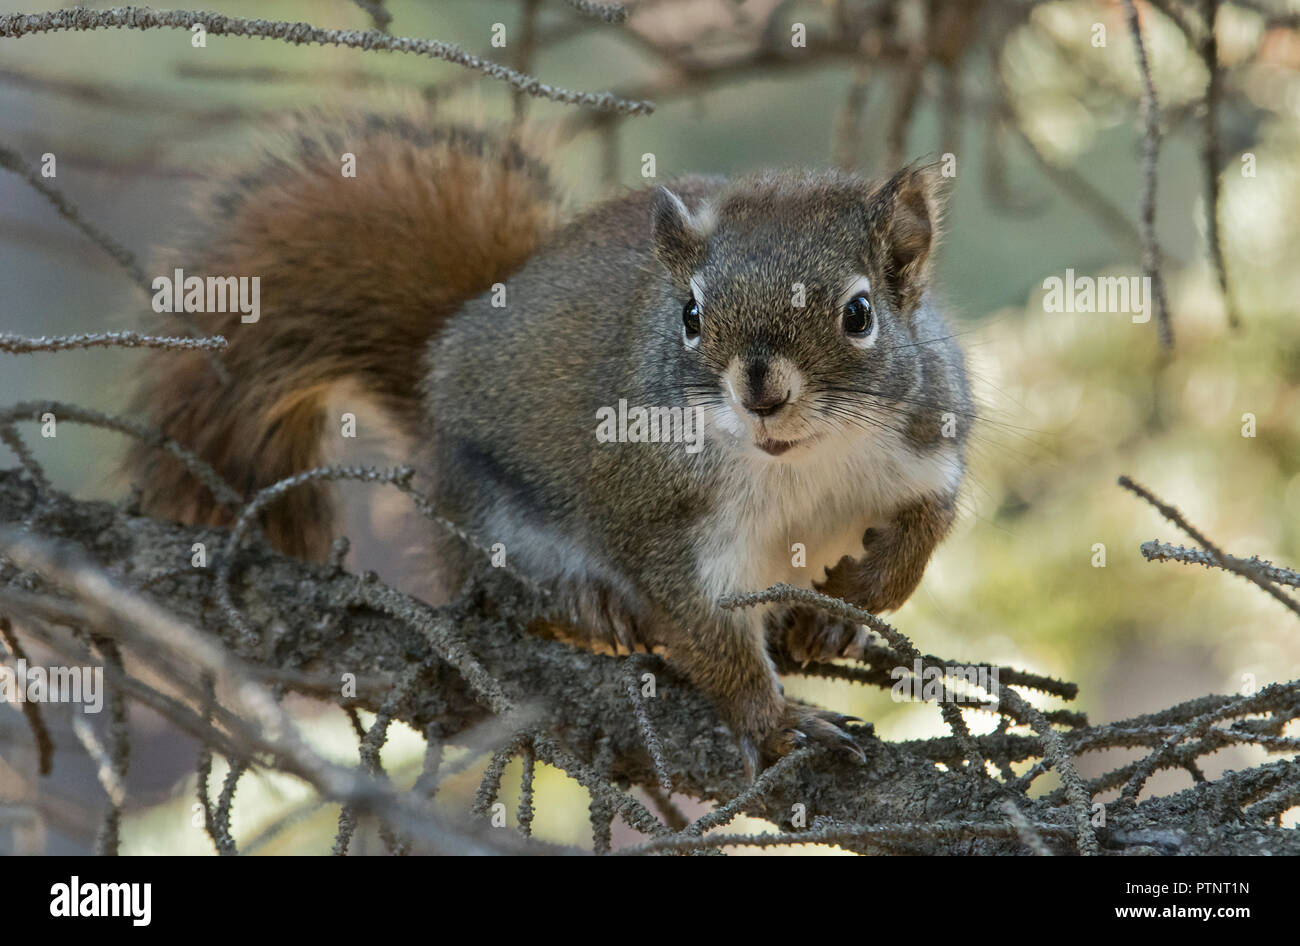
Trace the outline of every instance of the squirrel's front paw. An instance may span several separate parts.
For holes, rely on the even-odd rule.
[[[864,554],[855,560],[845,555],[835,566],[826,568],[825,580],[812,582],[814,589],[828,596],[841,599],[874,614],[895,610],[903,605],[915,589],[922,576],[928,556],[901,554],[896,534],[873,528],[866,531],[863,537]]]
[[[860,657],[868,640],[868,634],[864,628],[850,621],[830,616],[818,609],[797,606],[790,609],[779,619],[771,642],[797,664],[805,664],[810,661],[825,661],[840,657]]]
[[[857,718],[786,699],[783,713],[776,727],[763,734],[747,735],[741,739],[742,752],[745,757],[747,773],[753,778],[757,771],[767,767],[797,749],[810,745],[818,745],[854,756],[864,762],[866,754],[846,726],[851,722],[861,722]]]

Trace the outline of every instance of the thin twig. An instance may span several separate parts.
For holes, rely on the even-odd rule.
[[[646,746],[657,775],[659,787],[670,792],[673,788],[662,743],[648,715],[648,708],[641,694],[638,671],[643,665],[636,654],[625,659],[623,672],[624,683]]]
[[[23,700],[20,705],[33,737],[37,751],[37,768],[39,775],[45,776],[51,773],[55,745],[41,713],[39,701]],[[6,617],[0,614],[0,636],[11,657],[16,661],[27,661],[27,655],[13,629],[11,621]]]
[[[52,488],[43,468],[14,426],[6,423],[0,423],[0,441],[13,452],[36,486],[39,493],[43,496],[49,495]]]
[[[111,331],[96,333],[82,333],[66,336],[50,336],[26,337],[10,333],[0,332],[0,352],[12,354],[25,354],[106,347],[220,351],[228,347],[226,339],[222,336],[200,337],[175,337],[153,336],[131,331]]]
[[[1201,565],[1208,568],[1223,568],[1221,562],[1209,553],[1200,549],[1156,541],[1150,541],[1140,545],[1140,553],[1149,561],[1172,561]],[[1235,563],[1241,568],[1251,570],[1263,576],[1270,582],[1300,588],[1300,572],[1274,564],[1257,556],[1242,558],[1223,553],[1224,560]]]
[[[32,14],[16,13],[0,15],[0,37],[18,37],[47,32],[127,28],[139,30],[170,29],[190,31],[197,25],[212,35],[251,36],[275,39],[294,45],[338,46],[358,49],[413,54],[452,63],[506,83],[527,94],[566,104],[636,115],[650,114],[655,108],[652,102],[622,99],[610,93],[579,92],[544,83],[534,77],[472,54],[455,43],[407,37],[394,37],[378,30],[357,31],[319,28],[306,23],[229,17],[207,11],[165,10],[130,6],[100,11],[83,8],[66,9]]]
[[[166,451],[182,464],[208,488],[219,503],[230,508],[243,506],[243,498],[213,470],[211,466],[187,448],[146,425],[105,413],[57,401],[33,401],[19,403],[0,411],[0,430],[16,421],[31,421],[39,423],[45,414],[53,415],[58,423],[69,421],[116,431],[136,438],[149,445]]]
[[[628,10],[623,4],[594,2],[596,0],[565,0],[568,6],[583,14],[613,24],[623,23],[628,15]]]
[[[1127,22],[1134,42],[1138,66],[1142,82],[1141,109],[1144,128],[1142,143],[1142,179],[1139,216],[1144,274],[1150,279],[1161,347],[1167,351],[1173,348],[1174,340],[1161,267],[1161,257],[1155,223],[1156,209],[1157,169],[1160,141],[1158,98],[1151,75],[1146,48],[1143,40],[1140,21],[1134,0],[1124,0]]]
[[[149,291],[150,282],[134,253],[93,224],[86,220],[74,203],[27,164],[17,152],[6,146],[0,144],[0,167],[21,177],[50,203],[60,214],[117,262],[141,289]],[[9,16],[0,15],[0,36],[6,35],[5,26]]]
[[[1165,503],[1148,490],[1125,475],[1119,478],[1119,485],[1132,492],[1156,508],[1166,519],[1185,532],[1200,545],[1219,567],[1240,575],[1258,586],[1300,617],[1300,602],[1283,592],[1269,579],[1268,574],[1246,560],[1227,555],[1212,541],[1188,522],[1179,510]]]
[[[1218,108],[1221,93],[1222,73],[1218,59],[1217,24],[1220,0],[1200,0],[1204,29],[1199,52],[1207,73],[1204,101],[1204,131],[1202,160],[1205,189],[1205,211],[1207,243],[1230,326],[1236,329],[1241,321],[1233,301],[1221,242],[1220,203]]]
[[[770,847],[811,844],[835,844],[854,843],[871,845],[932,839],[956,840],[963,839],[986,839],[1019,840],[1020,836],[1015,826],[1007,823],[987,823],[955,821],[888,825],[841,825],[815,826],[804,831],[747,835],[715,835],[704,838],[677,836],[655,839],[619,851],[620,856],[670,852],[686,853],[724,846]],[[1069,835],[1069,828],[1040,826],[1040,830],[1055,835]]]

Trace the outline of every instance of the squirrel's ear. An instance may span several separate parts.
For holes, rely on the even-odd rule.
[[[707,228],[701,215],[693,215],[678,196],[664,186],[658,186],[652,198],[651,212],[654,249],[657,257],[676,279],[685,284],[702,263],[707,236]]]
[[[869,221],[873,251],[898,295],[898,301],[904,309],[909,309],[924,287],[926,266],[937,239],[941,205],[942,183],[933,167],[912,165],[902,169],[874,193],[869,203]]]

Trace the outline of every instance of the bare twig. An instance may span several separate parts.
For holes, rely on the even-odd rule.
[[[1204,134],[1202,152],[1202,162],[1205,187],[1205,216],[1208,247],[1231,328],[1239,327],[1240,319],[1232,298],[1220,235],[1220,205],[1218,109],[1221,92],[1222,73],[1218,59],[1217,28],[1220,0],[1201,0],[1201,9],[1204,29],[1199,51],[1207,72],[1207,78],[1204,97]]]
[[[54,207],[56,211],[117,262],[127,273],[135,284],[144,290],[149,291],[149,280],[134,253],[85,218],[75,204],[27,164],[17,152],[0,144],[0,167],[21,177]],[[0,36],[4,36],[5,15],[0,15]]]
[[[1157,167],[1160,143],[1159,110],[1157,95],[1152,78],[1138,14],[1134,0],[1124,0],[1127,22],[1134,42],[1138,66],[1142,82],[1141,110],[1144,128],[1142,143],[1142,178],[1139,221],[1142,241],[1143,272],[1150,279],[1161,347],[1167,350],[1172,349],[1174,340],[1161,267],[1161,257],[1155,221],[1156,207]]]
[[[223,335],[197,338],[152,336],[132,331],[112,331],[96,333],[82,333],[66,336],[42,336],[30,338],[0,331],[0,353],[22,354],[105,347],[219,351],[227,349],[227,342]]]
[[[353,0],[354,4],[370,17],[375,29],[386,34],[390,33],[388,27],[392,20],[392,14],[384,7],[384,0]]]
[[[100,11],[80,7],[32,14],[16,13],[0,15],[0,38],[69,30],[80,31],[119,28],[143,30],[172,29],[189,31],[199,25],[210,35],[252,36],[275,39],[295,45],[320,45],[420,55],[458,65],[506,83],[524,93],[561,103],[637,115],[649,114],[655,108],[651,102],[622,99],[610,93],[579,92],[547,84],[534,77],[470,53],[455,43],[389,35],[379,30],[358,31],[319,28],[306,23],[229,17],[207,11],[165,10],[129,6]]]
[[[1140,550],[1144,558],[1150,561],[1173,561],[1201,565],[1208,568],[1223,568],[1221,561],[1204,550],[1155,541],[1142,543]],[[1222,552],[1224,561],[1232,562],[1236,567],[1230,570],[1240,573],[1244,570],[1261,575],[1270,582],[1300,588],[1300,573],[1254,556],[1243,559]]]
[[[628,11],[625,5],[617,3],[603,3],[592,0],[565,0],[568,6],[585,15],[613,24],[622,23],[627,19]]]
[[[1019,833],[1015,825],[1004,823],[982,823],[957,821],[898,825],[851,825],[833,824],[801,831],[752,835],[715,835],[705,838],[676,836],[648,841],[619,851],[621,855],[645,854],[670,852],[687,853],[725,846],[772,847],[789,845],[858,843],[888,850],[889,845],[935,839],[956,840],[977,838],[1020,839]],[[1069,833],[1069,829],[1059,827],[1039,829],[1058,836]]]
[[[670,792],[673,788],[662,743],[648,715],[648,708],[641,694],[639,674],[642,664],[637,655],[632,655],[625,660],[624,673],[625,686],[643,736],[646,746],[658,775],[659,788]]]
[[[57,401],[20,402],[0,412],[0,429],[19,421],[41,422],[43,416],[52,415],[59,421],[69,421],[116,431],[133,437],[167,452],[180,462],[208,488],[219,502],[231,508],[243,506],[243,499],[210,466],[191,451],[146,425],[105,413]]]
[[[1161,500],[1127,476],[1121,476],[1118,481],[1121,486],[1143,499],[1153,506],[1167,519],[1197,542],[1219,567],[1240,575],[1258,586],[1294,613],[1300,616],[1300,602],[1280,590],[1269,577],[1268,573],[1247,560],[1229,556],[1207,537],[1188,522],[1179,510]]]
[[[31,731],[37,751],[37,772],[43,777],[51,772],[54,750],[54,743],[40,710],[40,703],[24,700],[21,704],[21,709]],[[15,635],[11,621],[6,617],[0,614],[0,635],[10,656],[16,661],[28,659],[25,650]]]

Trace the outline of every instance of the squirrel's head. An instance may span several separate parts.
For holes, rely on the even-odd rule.
[[[661,310],[668,342],[683,365],[687,401],[706,407],[713,423],[740,441],[743,449],[794,458],[816,449],[819,443],[905,426],[922,356],[913,326],[925,293],[936,232],[939,182],[930,168],[907,167],[881,185],[843,174],[771,174],[743,181],[692,212],[671,190],[660,186],[651,202],[655,254],[663,271]]]

